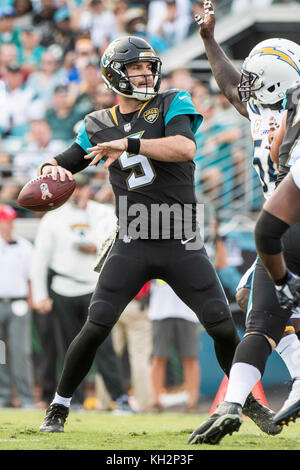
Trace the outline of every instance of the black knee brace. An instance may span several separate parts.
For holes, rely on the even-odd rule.
[[[210,335],[214,342],[216,356],[222,370],[228,375],[230,370],[236,347],[240,340],[232,318],[231,313],[225,299],[216,298],[218,299],[211,299],[206,302],[202,308],[200,320],[209,335]]]
[[[89,319],[91,322],[111,329],[118,320],[119,316],[119,312],[116,312],[116,308],[109,301],[101,300],[92,301],[89,307]]]
[[[232,318],[228,318],[223,321],[216,324],[210,324],[206,326],[207,333],[210,335],[214,342],[216,356],[220,366],[226,375],[228,375],[231,367],[236,348],[240,341],[237,331],[233,322]]]
[[[213,326],[217,325],[227,319],[231,318],[231,313],[225,299],[215,298],[217,299],[210,299],[205,302],[202,308],[200,315],[200,320],[204,327],[208,330]]]
[[[263,253],[270,254],[277,254],[282,251],[281,238],[285,232],[290,226],[277,217],[264,210],[260,214],[256,223],[255,230],[255,241],[257,250]]]

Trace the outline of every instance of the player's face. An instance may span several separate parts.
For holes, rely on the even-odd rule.
[[[148,61],[140,61],[138,62],[134,62],[126,65],[127,74],[130,79],[131,83],[138,88],[153,87],[154,83],[154,79],[152,71],[152,63]]]

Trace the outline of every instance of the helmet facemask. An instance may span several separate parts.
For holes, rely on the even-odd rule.
[[[242,69],[242,73],[240,82],[238,86],[238,91],[241,102],[247,102],[254,94],[254,92],[259,90],[263,85],[258,75],[258,74]]]

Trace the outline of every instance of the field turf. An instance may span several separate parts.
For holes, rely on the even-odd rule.
[[[93,411],[77,412],[71,412],[68,418],[64,433],[49,434],[39,432],[39,427],[45,414],[44,412],[13,409],[2,409],[0,413],[0,450],[104,450],[108,451],[125,450],[181,450],[195,452],[202,450],[300,450],[300,420],[285,427],[278,436],[268,436],[262,433],[249,418],[245,418],[239,432],[224,438],[218,446],[205,445],[188,445],[187,441],[190,434],[208,415],[189,415],[181,413],[164,413],[156,415],[148,414],[141,414],[130,416],[115,416],[108,413],[102,413]]]

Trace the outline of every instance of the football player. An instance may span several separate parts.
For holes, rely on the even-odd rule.
[[[285,104],[286,112],[279,130],[272,135],[271,155],[273,160],[279,162],[279,170],[278,181],[280,185],[269,200],[265,204],[256,224],[255,231],[255,239],[258,254],[275,284],[278,299],[282,307],[291,310],[298,306],[300,302],[300,278],[292,274],[293,268],[289,263],[289,270],[282,253],[281,239],[290,227],[300,221],[300,106],[300,80],[287,91]],[[275,422],[280,426],[295,420],[300,414],[300,400],[299,395],[294,399],[290,395],[274,418]],[[294,247],[297,248],[297,239]]]
[[[194,191],[194,156],[196,147],[194,134],[201,124],[202,118],[196,111],[187,92],[175,90],[159,93],[161,74],[161,61],[149,44],[141,38],[128,36],[117,39],[104,51],[101,61],[102,76],[107,86],[117,93],[119,104],[111,108],[96,111],[86,116],[75,143],[66,151],[41,165],[39,172],[64,179],[103,159],[108,170],[116,201],[116,211],[119,223],[119,231],[111,245],[102,264],[99,280],[90,304],[88,320],[67,351],[63,370],[54,399],[48,410],[40,431],[45,432],[62,432],[74,390],[87,374],[93,362],[96,350],[109,333],[128,303],[148,280],[158,278],[165,280],[182,300],[195,312],[214,342],[216,354],[221,368],[228,374],[239,338],[224,293],[203,245],[199,240],[196,219],[196,203]],[[270,410],[258,403],[250,393],[242,410],[268,433],[277,433]],[[175,210],[167,225],[164,217],[155,218],[155,210],[161,207]]]
[[[204,18],[199,16],[194,19],[200,24],[200,31],[213,74],[222,92],[241,114],[249,120],[254,143],[254,155],[253,164],[256,169],[261,182],[265,198],[268,199],[274,191],[278,173],[278,169],[271,159],[268,144],[269,124],[271,119],[280,125],[284,113],[283,104],[286,90],[299,78],[300,68],[300,47],[291,41],[279,38],[265,40],[254,47],[244,62],[241,74],[234,66],[214,38],[215,17],[211,1],[204,1]],[[230,375],[226,396],[212,416],[195,430],[188,441],[195,444],[204,442],[216,444],[227,434],[238,430],[242,422],[241,414],[242,407],[249,392],[263,375],[268,357],[275,348],[285,362],[293,380],[292,387],[289,397],[292,401],[298,401],[300,397],[300,381],[299,342],[292,324],[288,324],[291,312],[281,308],[276,295],[274,284],[268,275],[260,259],[257,259],[251,272],[243,279],[247,288],[249,281],[249,274],[252,278],[244,338],[237,347]],[[300,225],[291,229],[284,240],[285,255],[288,263],[300,274],[300,258],[299,249],[295,250],[295,245],[300,238]]]

